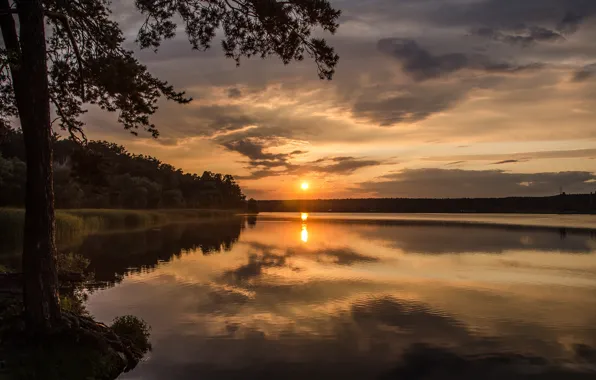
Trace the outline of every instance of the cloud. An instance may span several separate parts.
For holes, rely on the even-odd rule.
[[[569,34],[577,32],[580,25],[584,20],[585,16],[581,14],[572,11],[568,11],[564,18],[561,21],[557,27],[557,30],[563,33]]]
[[[379,181],[369,181],[360,183],[356,189],[381,197],[441,198],[488,197],[521,196],[543,196],[557,194],[560,188],[569,193],[585,193],[593,191],[596,175],[588,172],[532,173],[512,173],[499,170],[487,170],[473,171],[453,169],[449,170],[439,169],[406,169],[401,172],[391,174],[381,177]]]
[[[472,31],[473,34],[498,41],[516,45],[528,46],[537,42],[545,41],[546,42],[555,42],[565,40],[565,37],[560,32],[542,27],[534,26],[529,27],[523,25],[510,32],[507,32],[488,27],[484,27],[478,28]]]
[[[593,78],[596,73],[596,63],[594,64],[587,65],[577,70],[573,73],[573,78],[571,79],[575,82],[583,82]]]
[[[382,91],[370,96],[364,95],[353,105],[352,112],[355,117],[369,120],[376,123],[380,126],[388,127],[400,123],[412,123],[425,120],[432,115],[452,108],[464,99],[468,89],[457,86],[446,86],[439,88],[434,88],[423,86],[406,89],[397,95],[392,95],[390,90],[385,97]]]
[[[383,162],[379,160],[370,160],[351,157],[335,157],[331,158],[324,158],[316,161],[310,165],[306,165],[306,170],[322,173],[337,174],[349,174],[357,170],[362,168],[381,165]]]
[[[528,46],[538,42],[557,42],[565,40],[565,36],[573,34],[577,31],[580,25],[584,20],[585,16],[592,13],[596,12],[596,8],[586,11],[586,15],[571,11],[567,11],[561,21],[557,23],[556,27],[552,28],[542,26],[519,24],[512,28],[506,29],[500,29],[489,27],[480,27],[471,32],[476,35],[507,43]]]
[[[180,125],[177,129],[185,133],[192,135],[197,135],[210,136],[217,133],[238,131],[249,126],[259,123],[260,119],[246,112],[244,108],[236,105],[219,105],[203,105],[196,107],[192,107],[189,113],[190,119],[187,126]],[[176,108],[181,111],[180,106]]]
[[[277,154],[267,153],[264,151],[267,140],[252,138],[246,138],[246,139],[231,141],[221,144],[228,149],[239,153],[249,158],[254,165],[255,166],[269,166],[268,164],[264,164],[264,162],[269,162],[273,164],[280,164],[275,166],[284,165],[291,154]]]
[[[519,160],[509,159],[511,160],[504,160],[496,162],[495,162],[491,165],[499,165],[513,163],[517,163],[521,161]]]
[[[257,179],[274,176],[293,175],[302,175],[316,173],[320,174],[343,175],[349,175],[358,170],[368,167],[378,166],[384,163],[382,160],[376,160],[348,157],[343,157],[339,161],[338,158],[324,158],[316,160],[312,162],[301,164],[292,164],[287,160],[283,161],[250,161],[251,166],[267,166],[268,162],[271,162],[270,167],[276,167],[283,166],[286,170],[268,170],[268,169],[253,171],[249,176],[236,176],[240,179]]]
[[[242,94],[241,90],[235,87],[233,87],[228,89],[228,97],[232,99],[236,99],[241,97],[242,95]]]
[[[276,172],[269,170],[264,169],[260,170],[253,171],[247,175],[235,175],[234,178],[240,180],[256,180],[270,177],[275,176],[282,175],[282,173]],[[268,191],[259,189],[250,189],[250,194],[254,197],[258,198],[258,194],[267,194],[272,191]]]
[[[554,28],[568,33],[576,30],[582,22],[596,13],[596,6],[594,2],[581,0],[488,0],[468,2],[454,1],[448,0],[444,7],[436,7],[435,12],[425,9],[431,20],[437,23],[448,25],[463,25],[471,23],[477,23],[492,26],[504,26],[513,27],[524,24],[537,25],[550,25]]]
[[[258,138],[246,138],[224,142],[220,144],[229,150],[236,152],[248,158],[248,169],[252,171],[250,175],[246,176],[237,176],[238,179],[256,179],[265,178],[271,176],[281,175],[287,172],[292,156],[296,154],[301,154],[303,151],[294,151],[291,153],[270,153],[265,151],[270,147],[282,144],[279,139],[273,138],[272,139]]]
[[[555,28],[543,27],[543,26],[519,24],[510,29],[501,29],[490,27],[480,27],[472,30],[472,34],[498,41],[514,45],[529,46],[539,42],[557,42],[564,41],[566,36],[576,33],[585,16],[568,10],[564,17],[557,24]],[[588,13],[596,11],[593,10]]]
[[[325,157],[314,161],[301,164],[295,164],[291,162],[294,157],[308,152],[301,150],[294,150],[289,153],[270,153],[266,151],[269,147],[283,145],[285,140],[273,138],[269,139],[261,138],[245,138],[238,140],[234,140],[221,143],[226,149],[239,153],[248,158],[248,169],[252,171],[250,175],[246,176],[235,176],[239,179],[258,179],[272,176],[291,175],[298,175],[306,173],[321,173],[337,175],[346,175],[362,168],[381,165],[384,161],[352,157]]]
[[[479,54],[471,55],[460,53],[452,53],[440,55],[434,55],[419,45],[416,41],[408,39],[390,38],[385,39],[381,39],[378,43],[379,50],[395,58],[401,62],[403,71],[417,81],[421,81],[441,77],[464,69],[477,70],[489,73],[499,74],[514,73],[529,70],[535,70],[542,67],[542,65],[534,63],[526,65],[518,65],[505,62],[494,61],[486,55]]]
[[[380,165],[386,164],[385,153],[406,145],[421,147],[413,161],[422,156],[461,154],[454,151],[431,149],[427,143],[433,141],[452,145],[510,141],[513,135],[520,141],[533,141],[535,146],[554,146],[544,141],[570,140],[564,145],[589,147],[595,135],[593,107],[596,84],[593,80],[596,69],[588,64],[596,61],[594,45],[596,1],[576,0],[373,0],[367,1],[343,0],[335,5],[344,11],[338,34],[328,38],[341,57],[334,81],[322,83],[317,79],[314,63],[308,59],[285,66],[276,59],[245,59],[238,69],[216,46],[208,52],[192,52],[183,33],[165,43],[157,54],[147,50],[137,56],[157,76],[188,92],[196,100],[188,106],[162,104],[154,119],[164,137],[160,144],[135,142],[103,112],[99,118],[92,108],[87,116],[91,137],[123,143],[136,153],[152,154],[189,172],[210,170],[240,174],[242,188],[252,184],[251,194],[276,187],[267,198],[284,197],[282,186],[273,185],[273,180],[248,182],[273,176],[277,182],[305,172],[317,177],[330,176],[329,181],[342,187],[341,176],[348,175],[366,180],[369,171],[377,173]],[[539,159],[507,153],[511,149],[501,149],[495,158],[452,157],[446,162],[437,161],[432,165],[454,168],[465,161],[487,166],[509,160]],[[129,18],[134,5],[114,14],[130,32],[135,32],[141,19]],[[588,170],[590,165],[574,160],[569,170]],[[346,162],[332,161],[338,153],[355,158]],[[410,162],[413,167],[426,167],[428,162]],[[305,145],[310,155],[298,156]],[[321,157],[327,161],[312,162]]]
[[[590,158],[596,157],[596,149],[578,149],[576,150],[561,150],[549,151],[529,152],[506,154],[487,154],[465,155],[435,156],[425,158],[426,161],[451,161],[455,160],[470,161],[499,161],[492,164],[501,164],[531,160],[550,159]]]

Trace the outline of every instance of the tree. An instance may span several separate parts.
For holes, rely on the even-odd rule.
[[[259,212],[258,202],[255,199],[251,198],[250,198],[247,204],[247,211],[252,214],[258,214]]]
[[[158,128],[149,121],[157,109],[157,100],[162,97],[183,104],[191,100],[167,83],[152,76],[130,51],[123,47],[124,37],[116,22],[110,20],[110,0],[0,0],[0,26],[5,46],[0,51],[0,125],[4,126],[18,116],[23,133],[27,162],[26,209],[23,255],[25,315],[30,326],[42,330],[47,330],[61,321],[55,260],[54,225],[54,195],[53,190],[51,101],[60,128],[68,132],[73,140],[84,142],[83,124],[79,117],[85,112],[84,103],[94,104],[107,111],[119,113],[119,122],[134,135],[142,128],[157,138]],[[286,64],[309,55],[315,60],[320,78],[332,79],[338,57],[325,40],[312,35],[315,27],[333,33],[337,30],[339,13],[326,0],[135,0],[135,7],[145,18],[136,38],[140,47],[158,49],[162,41],[176,36],[176,21],[181,20],[192,49],[207,50],[219,29],[223,32],[222,47],[226,55],[239,63],[242,57],[276,55]],[[18,17],[18,30],[14,17]]]

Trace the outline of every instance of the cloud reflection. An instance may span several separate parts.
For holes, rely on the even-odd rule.
[[[271,378],[350,379],[441,379],[441,374],[460,379],[476,379],[484,373],[498,373],[505,378],[523,378],[531,370],[535,379],[572,378],[594,368],[596,308],[594,273],[596,260],[590,247],[590,236],[569,233],[564,239],[555,231],[515,231],[485,228],[452,229],[447,227],[330,223],[311,220],[318,233],[305,244],[295,234],[306,223],[295,221],[253,221],[253,228],[242,230],[229,249],[204,253],[199,249],[209,237],[183,233],[162,246],[178,251],[174,243],[183,236],[194,237],[194,249],[161,262],[150,271],[128,272],[119,286],[91,294],[89,310],[100,319],[108,320],[117,315],[130,313],[144,317],[153,328],[154,351],[150,359],[123,378],[164,379],[212,379]],[[144,245],[135,256],[142,258],[144,249],[151,253],[152,245]],[[491,251],[493,246],[501,255],[482,254]],[[440,248],[452,245],[454,254]],[[585,255],[568,255],[579,250]]]

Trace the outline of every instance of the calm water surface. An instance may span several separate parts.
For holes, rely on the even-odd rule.
[[[90,294],[87,307],[97,319],[108,321],[118,315],[131,314],[144,318],[152,327],[153,352],[132,372],[122,375],[123,379],[312,379],[596,379],[596,239],[590,231],[547,227],[591,227],[594,216],[558,222],[557,217],[518,217],[522,225],[532,218],[539,218],[541,228],[454,224],[429,222],[426,216],[407,222],[398,217],[366,215],[334,215],[332,221],[320,215],[268,214],[253,218],[237,217],[217,223],[174,225],[155,230],[91,236],[77,250],[91,258],[91,265],[101,286]],[[508,224],[517,216],[495,217],[485,223]]]

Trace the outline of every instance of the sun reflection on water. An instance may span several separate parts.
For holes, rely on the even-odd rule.
[[[303,221],[302,225],[301,236],[301,241],[307,244],[309,236],[306,222],[308,218],[308,213],[301,213],[301,220]]]
[[[307,242],[308,242],[309,235],[308,234],[307,226],[306,224],[302,224],[301,237],[302,242],[306,243]]]

